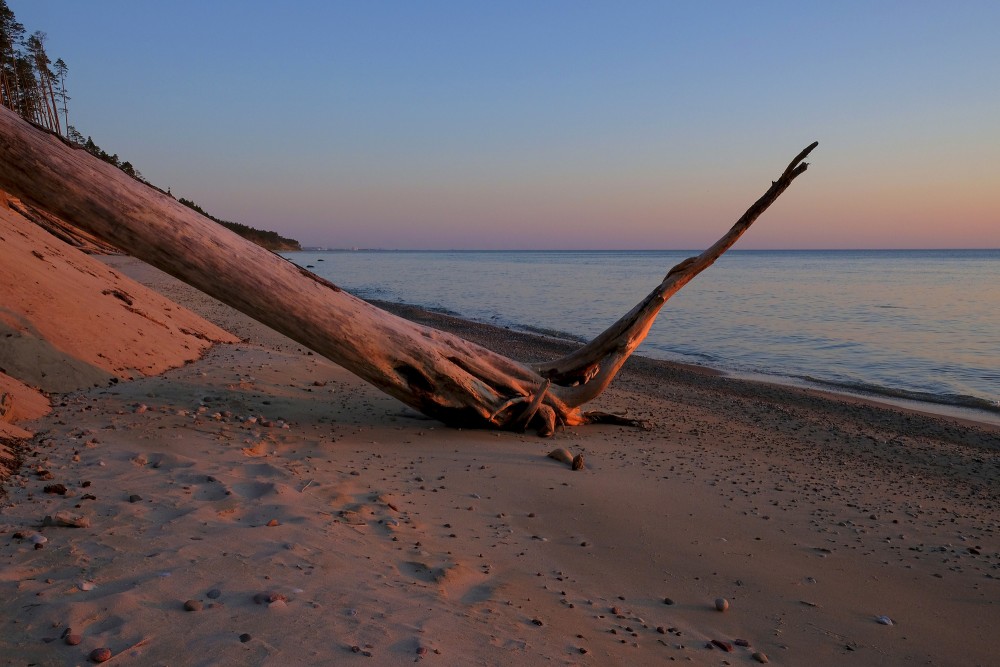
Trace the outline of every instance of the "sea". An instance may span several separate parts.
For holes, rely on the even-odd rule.
[[[797,385],[862,396],[923,410],[1000,424],[1000,250],[731,250],[668,301],[637,354],[709,367],[736,377]],[[659,284],[668,269],[697,251],[405,251],[349,250],[282,253],[289,259],[362,298],[407,303],[503,327],[578,341],[589,340],[609,326]]]

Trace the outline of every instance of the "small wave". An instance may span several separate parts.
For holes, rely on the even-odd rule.
[[[461,318],[465,317],[460,313],[442,306],[418,306],[427,311],[452,317]]]
[[[992,401],[975,396],[948,393],[940,394],[900,389],[860,382],[840,382],[827,379],[821,379],[806,375],[795,376],[813,385],[852,393],[912,401],[923,403],[938,404],[966,408],[1000,414],[1000,401]]]
[[[390,291],[380,287],[374,286],[367,286],[349,287],[342,287],[347,292],[359,298],[367,300],[372,299],[387,300],[391,295]]]
[[[677,348],[652,343],[647,340],[644,344],[646,348],[640,348],[639,354],[654,358],[659,358],[715,367],[724,372],[737,369],[722,367],[728,365],[715,355],[697,350]]]
[[[514,325],[514,328],[527,333],[531,333],[549,337],[581,343],[587,343],[587,339],[578,335],[555,329],[525,325]]]

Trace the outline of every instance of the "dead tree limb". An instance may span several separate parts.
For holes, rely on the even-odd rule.
[[[568,405],[577,407],[593,399],[607,387],[622,365],[646,336],[657,315],[668,299],[701,272],[710,266],[733,245],[763,212],[788,188],[793,180],[807,169],[808,165],[803,161],[819,142],[814,142],[795,157],[782,174],[771,186],[743,215],[725,235],[698,256],[686,259],[670,269],[661,283],[641,302],[614,324],[587,345],[561,359],[545,364],[539,364],[534,367],[540,374],[567,388],[563,395]]]
[[[628,357],[642,341],[666,300],[724,253],[807,166],[803,161],[816,144],[807,147],[725,236],[707,250],[671,269],[658,287],[622,319],[577,352],[548,364],[526,365],[460,338],[396,317],[340,290],[337,286],[248,241],[100,160],[23,121],[9,110],[0,108],[0,187],[105,240],[239,310],[326,357],[408,405],[448,425],[515,430],[536,427],[542,435],[550,435],[558,424],[576,425],[613,419],[607,414],[587,414],[579,408],[606,389]]]

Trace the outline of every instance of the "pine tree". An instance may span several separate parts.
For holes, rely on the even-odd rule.
[[[62,104],[61,110],[63,114],[63,123],[66,128],[66,136],[69,137],[68,106],[68,100],[71,99],[67,94],[66,83],[66,78],[68,71],[68,65],[60,58],[55,61],[55,73],[58,84],[57,94]]]
[[[16,19],[13,13],[6,4],[6,0],[0,0],[0,104],[14,110],[18,110],[19,104],[19,95],[17,81],[17,61],[19,57],[19,46],[24,36],[24,27]]]
[[[41,124],[40,104],[38,98],[38,88],[33,65],[29,59],[20,53],[15,56],[13,76],[14,86],[14,110],[25,119],[37,124]]]
[[[47,35],[39,30],[31,34],[26,41],[26,46],[35,68],[37,77],[36,84],[40,109],[41,124],[59,134],[62,134],[59,120],[54,89],[52,82],[54,76],[49,66],[51,62],[43,46]]]
[[[82,146],[85,144],[86,139],[75,127],[71,125],[67,125],[67,139],[73,143]]]

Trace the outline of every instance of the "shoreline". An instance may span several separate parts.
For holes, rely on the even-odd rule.
[[[373,657],[379,664],[531,665],[546,661],[570,665],[653,664],[674,659],[701,665],[756,664],[754,654],[766,655],[771,664],[992,664],[996,651],[987,638],[1000,620],[1000,429],[744,380],[634,357],[594,408],[654,420],[653,431],[597,425],[559,431],[554,437],[446,428],[421,416],[299,345],[134,259],[119,256],[104,261],[237,336],[242,342],[215,344],[203,357],[163,374],[61,395],[50,415],[33,423],[37,434],[0,517],[0,618],[11,619],[0,641],[0,664],[79,664],[96,647],[109,647],[123,664],[272,664],[317,664]],[[518,359],[559,355],[562,343],[420,311],[409,312]],[[557,446],[586,455],[586,468],[577,472],[545,455]],[[86,526],[45,525],[44,516],[85,518]],[[81,636],[80,645],[67,645],[65,633]],[[728,611],[716,611],[716,598],[729,600]],[[44,490],[63,484],[65,495]]]
[[[767,286],[753,282],[772,268],[761,259],[730,265],[728,280],[718,276],[696,288],[708,291],[664,314],[638,353],[650,357],[708,366],[736,377],[764,376],[770,381],[796,385],[807,383],[822,390],[863,396],[894,403],[900,399],[926,403],[929,411],[949,415],[957,408],[963,417],[1000,423],[1000,411],[992,375],[989,324],[993,319],[980,298],[967,308],[928,307],[913,296],[918,290],[893,293],[890,288],[869,290],[832,299],[830,308],[817,311],[782,305],[757,310],[752,301],[732,303],[726,300],[744,292],[769,294]],[[491,286],[513,268],[524,264],[543,273],[565,261],[578,281],[584,274],[585,259],[559,260],[556,252],[551,260],[531,259],[530,253],[491,260],[488,253],[435,252],[422,260],[417,253],[408,258],[377,260],[326,257],[320,253],[291,253],[286,256],[303,266],[314,264],[314,270],[344,287],[350,284],[366,299],[397,300],[519,331],[551,335],[583,343],[621,315],[606,301],[590,307],[571,298],[564,317],[545,312],[545,302],[523,296],[511,302],[509,293],[519,293],[516,284],[490,297]],[[675,260],[669,255],[659,260],[619,257],[612,251],[601,263],[631,276],[628,295],[643,294],[649,288],[633,277]],[[944,265],[925,268],[944,272],[942,290],[953,290],[966,277],[962,268],[972,263],[943,259]],[[950,342],[942,337],[948,323],[936,321],[946,312],[962,318],[957,309],[965,313],[968,331],[984,331],[975,341],[965,339],[959,326]],[[806,259],[775,260],[773,271],[787,278],[800,278]],[[439,256],[444,271],[471,270],[468,286],[448,287],[447,274],[433,272]],[[805,279],[803,288],[791,289],[785,304],[823,294],[823,289]],[[912,258],[883,267],[888,275],[920,275],[920,268]],[[828,278],[826,271],[852,269],[852,261],[819,263],[816,270]],[[792,317],[800,319],[786,335],[769,323]],[[406,273],[420,274],[427,268],[427,280],[407,287]],[[607,286],[615,301],[629,305],[634,298]],[[704,309],[724,306],[733,316],[719,319]],[[844,290],[856,289],[865,281],[850,272]],[[549,278],[559,293],[576,294],[571,285]],[[483,255],[481,272],[472,260],[455,259],[464,254]],[[778,251],[778,256],[815,255],[818,251]],[[367,266],[384,269],[384,276],[364,277]],[[753,323],[744,335],[733,322]],[[991,262],[981,258],[974,265],[990,270]],[[857,271],[876,269],[871,259]],[[705,335],[703,344],[689,336]],[[339,265],[340,277],[328,273]],[[906,322],[914,331],[905,334]]]
[[[1000,414],[965,406],[889,396],[846,389],[841,390],[818,382],[812,382],[791,377],[758,373],[742,373],[669,359],[656,358],[635,353],[626,364],[626,369],[638,363],[651,372],[655,368],[672,368],[680,371],[812,393],[835,400],[857,401],[875,406],[968,423],[995,427],[1000,426]],[[370,303],[407,319],[462,335],[473,331],[481,344],[499,346],[508,342],[503,339],[517,338],[519,342],[507,348],[497,350],[513,358],[531,361],[539,361],[560,356],[578,348],[582,343],[534,332],[502,327],[426,308],[421,305],[372,299],[365,299]],[[518,357],[513,352],[520,352],[529,356]],[[530,354],[538,354],[538,358],[532,358]],[[532,350],[545,350],[541,354]]]

